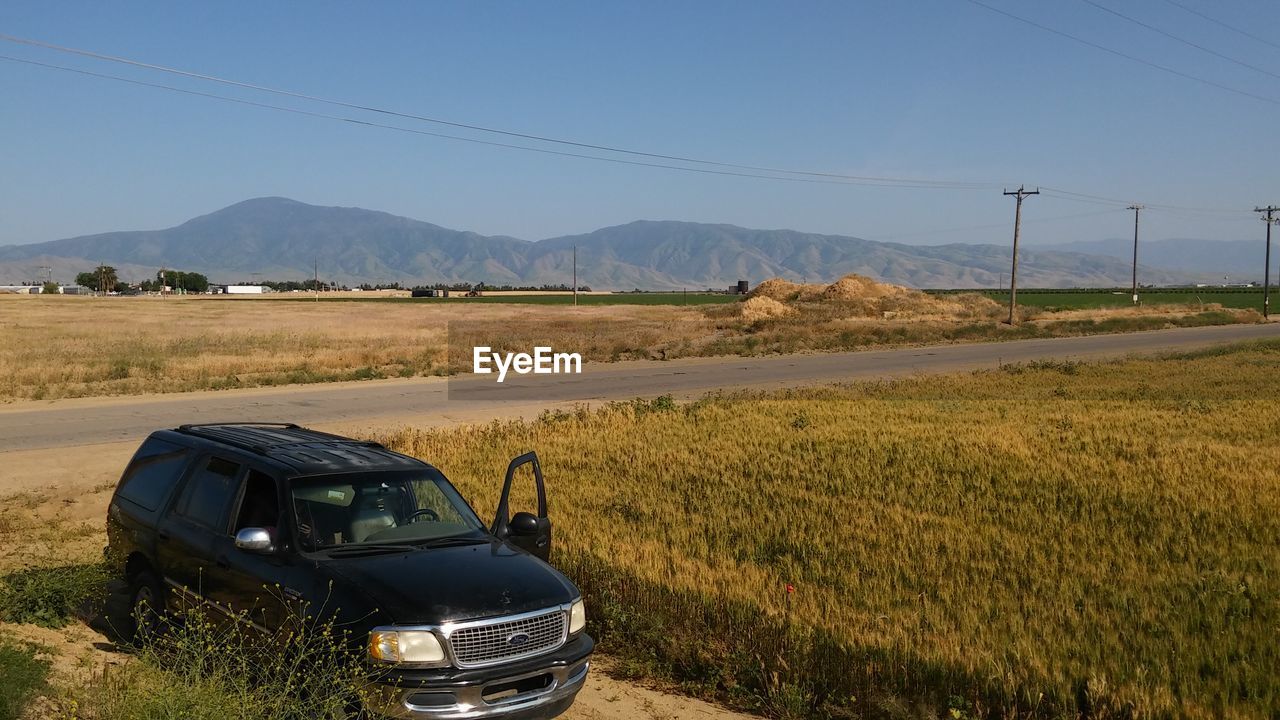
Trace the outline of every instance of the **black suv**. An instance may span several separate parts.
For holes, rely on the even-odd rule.
[[[331,608],[336,620],[368,636],[368,660],[381,670],[373,713],[394,718],[549,718],[566,711],[585,682],[594,642],[584,631],[585,609],[575,584],[548,564],[551,530],[541,469],[533,452],[514,459],[508,467],[495,521],[487,527],[437,468],[380,446],[285,424],[193,424],[151,434],[136,452],[120,481],[108,510],[108,560],[128,583],[134,618],[149,622],[150,609],[171,610],[194,603],[268,631],[282,626],[291,607]],[[521,512],[509,517],[509,498],[516,470],[528,464],[536,481],[537,514]],[[278,585],[284,603],[263,596]]]

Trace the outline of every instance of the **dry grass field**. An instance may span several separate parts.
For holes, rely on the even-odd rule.
[[[733,699],[777,717],[1277,717],[1280,702],[1280,426],[1276,413],[1280,342],[1238,350],[1099,364],[1046,364],[966,375],[787,392],[717,396],[682,406],[663,399],[467,430],[394,432],[382,441],[441,466],[485,515],[506,456],[537,448],[550,484],[560,564],[585,589],[603,647],[626,658],[632,671],[685,683],[690,690]]]
[[[666,336],[697,337],[711,326],[696,310],[641,306],[585,307],[573,311],[530,305],[339,303],[248,301],[193,297],[143,297],[109,298],[0,296],[0,389],[0,400],[119,395],[446,374],[448,323],[463,331],[492,333],[495,340],[519,334],[537,337],[541,344],[574,341],[587,358],[603,360],[637,356]]]
[[[804,286],[769,280],[747,301],[703,306],[645,305],[599,305],[576,307],[531,304],[408,302],[317,302],[205,297],[93,297],[0,295],[0,401],[175,392],[444,374],[469,368],[469,348],[480,343],[502,351],[527,351],[537,344],[580,353],[587,362],[708,356],[832,351],[952,341],[999,340],[1258,321],[1257,312],[1164,305],[1141,309],[1074,311],[1052,314],[1026,309],[1018,326],[1002,324],[1003,310],[994,302],[977,294],[932,296],[851,276],[829,286]]]

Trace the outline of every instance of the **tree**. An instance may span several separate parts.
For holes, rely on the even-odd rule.
[[[49,281],[42,284],[42,294],[60,294],[60,286],[55,282]]]
[[[157,271],[154,281],[146,280],[141,283],[141,290],[146,291],[159,291],[166,285],[176,291],[182,291],[194,293],[203,293],[208,291],[210,283],[207,277],[200,273],[175,270]]]
[[[100,265],[91,272],[79,273],[76,277],[76,284],[92,289],[97,292],[110,291],[118,291],[122,284],[118,278],[117,271],[113,266]]]
[[[181,286],[186,292],[202,293],[207,292],[210,284],[207,277],[201,273],[191,272],[185,272],[181,274]]]

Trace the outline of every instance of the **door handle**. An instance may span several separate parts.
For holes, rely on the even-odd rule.
[[[157,535],[158,539],[166,541],[170,539],[170,534],[167,530],[161,529],[157,531]]]
[[[222,556],[218,556],[215,562],[218,567],[222,569],[229,569],[230,564],[228,558],[224,555]]]

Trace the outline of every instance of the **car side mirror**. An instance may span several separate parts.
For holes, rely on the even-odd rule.
[[[539,519],[533,514],[526,512],[516,512],[507,526],[511,534],[528,536],[538,534],[540,527]]]
[[[275,548],[269,532],[265,528],[248,527],[237,531],[234,542],[236,547],[247,552],[259,554],[268,554],[274,552]]]

